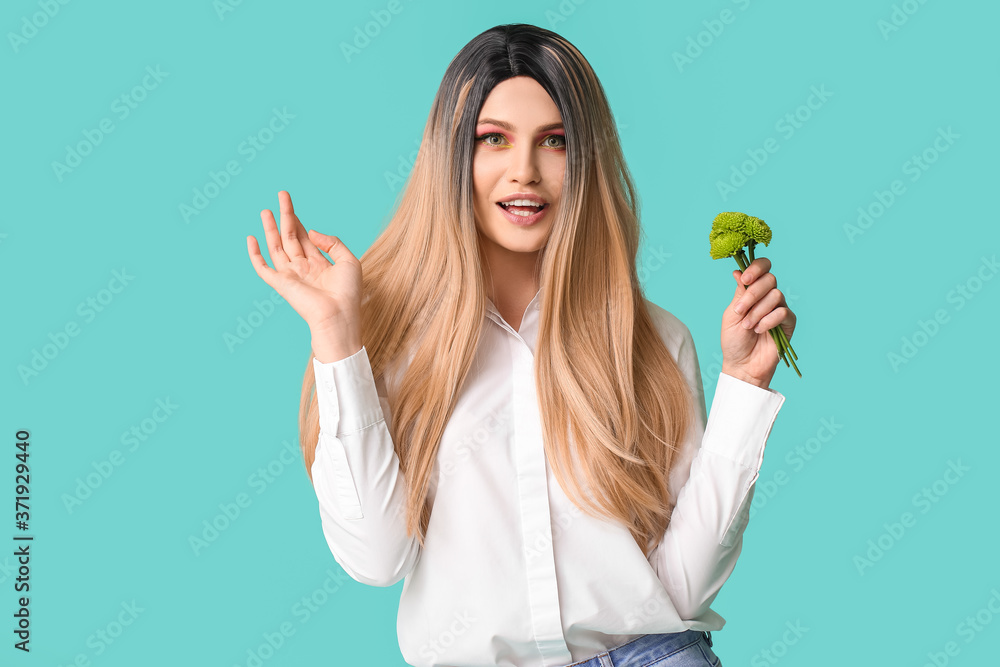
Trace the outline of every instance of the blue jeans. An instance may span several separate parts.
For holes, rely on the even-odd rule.
[[[611,649],[585,661],[573,663],[564,667],[723,667],[721,662],[712,649],[711,632],[705,631],[688,630],[680,633],[652,634],[643,635],[625,644]]]

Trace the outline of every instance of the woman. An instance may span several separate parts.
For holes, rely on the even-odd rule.
[[[719,665],[709,634],[726,622],[709,607],[736,564],[767,436],[785,397],[767,387],[779,360],[767,330],[781,324],[790,339],[796,322],[762,256],[744,272],[734,271],[735,293],[722,318],[723,365],[708,422],[694,340],[681,320],[644,298],[635,267],[640,235],[638,204],[604,91],[586,59],[563,37],[535,26],[499,25],[472,39],[449,64],[435,99],[413,169],[392,219],[359,261],[336,237],[304,230],[285,191],[279,192],[281,229],[267,209],[261,215],[273,269],[267,265],[253,236],[248,237],[248,254],[259,276],[282,295],[309,324],[313,348],[302,391],[300,430],[305,463],[317,495],[324,534],[336,561],[358,582],[385,587],[404,579],[397,628],[402,655],[411,665],[647,665]]]

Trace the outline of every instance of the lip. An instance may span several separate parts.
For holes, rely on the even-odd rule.
[[[514,225],[525,227],[533,225],[543,218],[547,213],[550,207],[547,203],[537,212],[528,216],[521,216],[510,212],[503,208],[498,201],[495,205],[506,219]],[[527,197],[514,197],[514,199],[525,198]]]

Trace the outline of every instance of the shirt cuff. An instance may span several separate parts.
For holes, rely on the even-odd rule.
[[[347,358],[332,362],[321,363],[313,356],[313,362],[321,431],[337,436],[357,432],[383,420],[383,414],[366,348],[363,346],[360,351]]]
[[[727,458],[748,469],[758,472],[762,464],[765,444],[777,415],[785,399],[783,395],[769,388],[762,388],[724,373],[720,373],[703,438],[702,447],[713,453]]]

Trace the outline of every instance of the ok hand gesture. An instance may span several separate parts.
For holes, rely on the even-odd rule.
[[[281,227],[280,231],[270,210],[264,209],[261,214],[268,249],[274,268],[269,267],[261,254],[256,237],[247,236],[248,255],[258,276],[279,293],[308,324],[315,340],[318,334],[344,341],[360,341],[360,312],[362,281],[362,264],[337,237],[324,235],[314,230],[307,232],[294,212],[288,191],[279,191]],[[331,256],[333,264],[322,254],[321,249]]]

